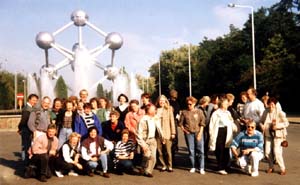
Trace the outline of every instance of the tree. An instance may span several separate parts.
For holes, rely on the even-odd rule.
[[[68,88],[62,76],[60,76],[57,81],[55,87],[55,91],[56,95],[58,98],[67,99],[68,97]]]
[[[105,94],[103,86],[100,82],[97,87],[97,94],[96,92],[97,96],[98,97],[105,97]]]
[[[13,109],[14,105],[14,85],[13,87],[14,81],[14,76],[13,74],[6,71],[0,71],[0,97],[1,101],[0,105],[0,109]]]

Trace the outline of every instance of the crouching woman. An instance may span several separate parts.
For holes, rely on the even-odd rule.
[[[64,144],[63,145],[59,153],[59,157],[57,158],[55,168],[55,172],[58,177],[63,177],[66,173],[70,176],[78,176],[78,173],[82,171],[83,168],[82,163],[83,162],[81,158],[80,157],[80,144],[79,142],[81,137],[79,133],[73,132],[69,137],[68,141]]]

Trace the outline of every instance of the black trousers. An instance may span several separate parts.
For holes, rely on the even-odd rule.
[[[229,148],[227,148],[225,147],[227,132],[227,127],[220,127],[218,131],[218,134],[216,144],[216,148],[215,153],[217,161],[218,169],[219,170],[224,170],[226,169],[229,162],[230,157],[229,152]]]
[[[29,163],[29,165],[35,166],[36,168],[37,175],[44,175],[48,177],[51,177],[52,175],[51,169],[53,169],[53,168],[49,166],[51,165],[53,166],[55,159],[55,157],[49,157],[49,155],[45,153],[46,154],[33,154],[33,155]]]
[[[61,174],[66,174],[72,170],[73,170],[77,173],[83,173],[83,170],[77,169],[79,168],[75,165],[71,163],[66,162],[62,157],[58,157],[57,159],[56,157],[55,165],[55,169],[56,171],[60,171],[63,173]],[[81,158],[79,158],[79,163],[83,165],[84,163],[83,159]],[[84,165],[83,167],[85,167]]]
[[[28,151],[31,146],[32,138],[32,132],[28,129],[30,128],[25,127],[21,129],[21,137],[22,151],[26,152],[25,153],[25,157],[24,164],[26,166],[28,166],[29,162],[29,156]]]

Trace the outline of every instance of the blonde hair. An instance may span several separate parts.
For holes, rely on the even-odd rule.
[[[69,142],[73,137],[77,137],[80,141],[81,135],[80,134],[76,132],[72,132],[69,137],[68,136]]]
[[[160,95],[157,100],[156,105],[157,107],[161,107],[159,106],[159,102],[162,98],[163,99],[165,100],[165,104],[163,108],[168,109],[170,106],[169,102],[166,96],[164,95]]]
[[[204,96],[199,100],[199,104],[202,105],[206,103],[209,103],[210,101],[210,97],[208,96]]]
[[[233,94],[229,93],[228,94],[227,92],[226,97],[230,102],[230,100],[234,100],[235,98],[235,96]]]

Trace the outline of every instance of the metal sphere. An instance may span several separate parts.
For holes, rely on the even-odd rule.
[[[110,44],[109,48],[113,50],[117,50],[118,49],[122,46],[123,42],[123,38],[122,37],[119,33],[113,32],[111,33],[110,33],[106,36],[105,41],[106,44]]]
[[[108,65],[105,70],[104,73],[104,75],[107,75],[107,78],[110,80],[114,80],[119,74],[120,70],[116,67],[114,67],[110,65]]]
[[[71,19],[77,27],[78,26],[84,26],[88,20],[89,17],[88,16],[83,10],[78,10],[74,11],[71,15]]]
[[[53,35],[47,32],[39,32],[36,37],[36,42],[39,47],[43,49],[47,49],[51,48],[51,44],[54,43],[54,39]]]

